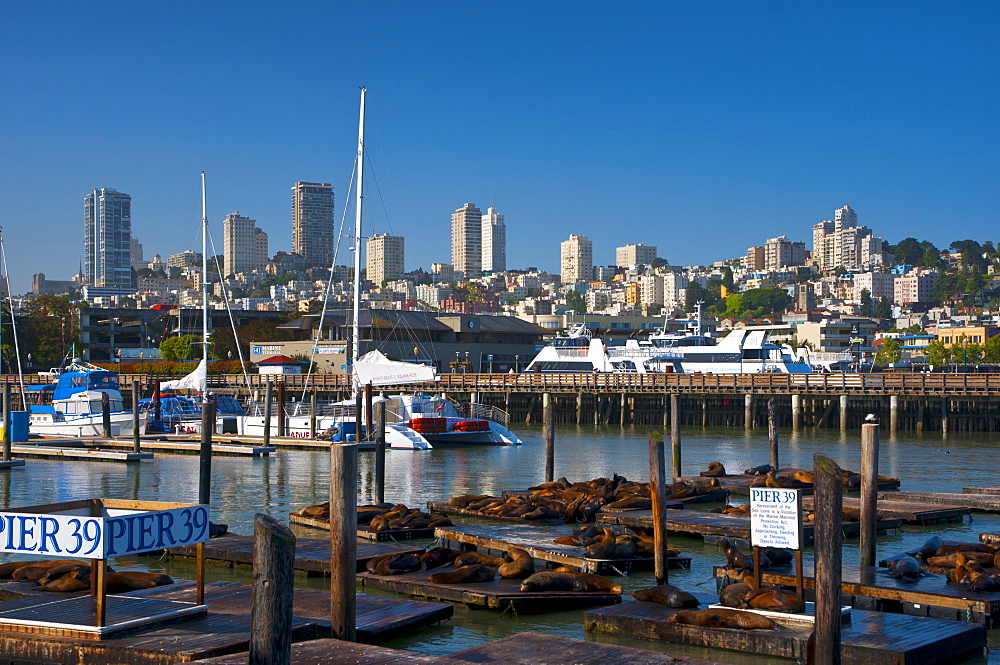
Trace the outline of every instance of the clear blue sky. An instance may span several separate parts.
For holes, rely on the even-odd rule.
[[[199,171],[209,175],[209,218],[221,252],[221,219],[237,208],[269,233],[272,253],[291,246],[290,187],[295,180],[328,181],[336,187],[338,220],[344,209],[356,143],[358,86],[369,88],[368,150],[374,167],[366,180],[366,232],[405,235],[407,269],[450,261],[450,212],[466,202],[497,206],[508,221],[508,266],[558,270],[558,243],[574,232],[593,239],[595,263],[612,263],[616,245],[645,241],[673,264],[703,263],[744,254],[747,247],[782,233],[811,245],[810,226],[850,203],[862,223],[892,243],[910,235],[945,246],[955,239],[999,240],[998,4],[994,2],[353,2],[4,2],[0,7],[0,201],[0,215],[14,293],[27,290],[32,272],[68,280],[82,256],[83,198],[93,187],[113,187],[133,196],[133,230],[149,257],[199,247]]]

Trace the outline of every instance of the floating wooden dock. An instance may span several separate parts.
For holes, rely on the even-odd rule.
[[[732,474],[725,476],[717,477],[722,487],[737,496],[749,496],[750,484],[755,480],[763,477],[760,476],[741,474]],[[900,486],[900,480],[895,481],[879,483],[877,489],[880,491],[891,491],[898,490]],[[705,482],[705,478],[698,476],[679,477],[679,480],[690,483],[697,481]],[[803,496],[811,496],[813,493],[813,487],[810,486],[801,488],[799,493]]]
[[[703,538],[707,542],[715,542],[720,536],[745,542],[750,539],[750,518],[696,510],[668,511],[666,515],[668,532],[684,536]],[[598,513],[597,522],[634,527],[639,527],[651,530],[653,526],[652,510],[616,514]],[[902,520],[895,518],[879,520],[877,530],[883,533],[891,529],[898,529],[902,524]],[[844,522],[841,527],[845,536],[857,536],[860,531],[860,523]],[[813,524],[804,523],[802,533],[805,543],[811,543],[813,535]]]
[[[621,574],[625,572],[653,570],[654,558],[612,559],[602,559],[586,558],[584,548],[552,543],[553,538],[571,535],[569,530],[558,531],[550,528],[500,525],[464,525],[460,527],[438,527],[435,531],[435,536],[443,540],[446,546],[455,549],[474,550],[502,557],[512,546],[525,550],[536,560],[553,563],[557,567],[563,565],[571,565],[583,571],[601,574]],[[691,557],[668,557],[668,568],[690,568]]]
[[[205,585],[207,610],[206,616],[104,640],[59,638],[0,631],[0,657],[16,662],[39,662],[72,665],[103,662],[166,665],[248,650],[250,630],[251,586],[215,581]],[[454,609],[447,605],[359,595],[357,599],[357,633],[359,641],[382,640],[403,632],[449,618]],[[328,591],[294,590],[291,640],[298,641],[330,636],[329,610],[330,598]],[[194,583],[188,582],[123,594],[125,598],[191,601],[195,594]],[[51,602],[51,598],[39,595],[8,603],[32,604]],[[80,598],[90,598],[84,593]]]
[[[322,639],[292,644],[291,662],[298,665],[467,665],[473,663],[505,665],[526,665],[570,663],[581,665],[607,665],[613,663],[624,665],[720,665],[713,661],[661,652],[529,632],[509,636],[446,656],[429,656],[417,653],[330,639]],[[196,665],[245,665],[249,654],[243,653],[196,661]]]
[[[226,534],[212,539],[204,543],[204,555],[206,560],[223,562],[230,564],[242,564],[251,565],[253,561],[253,536]],[[295,570],[314,576],[329,575],[330,566],[330,538],[296,538]],[[380,543],[357,543],[357,572],[364,571],[368,561],[381,554],[406,552],[423,553],[424,547],[406,547]],[[196,545],[169,548],[166,552],[171,556],[186,557],[192,558],[196,556]]]
[[[455,570],[454,566],[443,567],[400,575],[381,576],[360,572],[357,577],[364,589],[377,589],[420,598],[464,604],[469,606],[503,610],[512,607],[519,612],[561,611],[596,605],[603,605],[621,602],[621,595],[603,592],[548,591],[530,592],[519,591],[522,580],[497,578],[488,582],[457,584],[435,584],[426,579],[434,573]]]
[[[903,500],[895,500],[895,493],[886,495],[891,498],[877,500],[876,512],[883,517],[901,519],[904,523],[921,525],[960,521],[971,512],[969,508],[962,506],[943,506],[938,504]],[[843,497],[843,508],[861,509],[861,500],[855,497]],[[804,497],[802,503],[805,510],[813,510],[813,497]]]
[[[671,499],[668,499],[668,503],[684,505],[696,503],[707,503],[723,501],[728,497],[729,489],[720,489],[708,493],[692,495],[687,497]],[[501,493],[503,498],[519,497],[523,498],[527,497],[531,490],[508,490]],[[676,507],[671,505],[667,505],[668,509]],[[702,483],[705,479],[701,478]]]
[[[9,460],[0,460],[0,470],[4,469],[8,469],[16,467],[20,467],[25,465],[25,461],[22,459],[13,459]]]
[[[192,442],[187,439],[159,439],[141,440],[141,449],[146,452],[174,455],[199,455],[201,448],[200,442]],[[221,443],[214,440],[211,447],[213,457],[266,457],[277,451],[274,446],[252,445],[245,445],[237,441],[230,443]],[[109,449],[117,451],[127,451],[132,449],[133,445],[132,440],[118,439],[110,440],[104,439],[99,444],[100,449]]]
[[[880,500],[892,500],[919,502],[954,507],[966,507],[975,511],[988,512],[1000,512],[1000,495],[986,494],[952,493],[916,492],[908,491],[906,492],[880,493],[876,496]]]
[[[842,663],[861,665],[931,665],[957,661],[981,655],[986,645],[986,631],[984,627],[945,620],[857,610],[851,610],[851,620],[842,626],[841,653]],[[747,630],[680,625],[667,620],[679,610],[648,602],[628,602],[621,605],[587,611],[584,615],[584,631],[644,638],[653,640],[721,648],[750,653],[797,659],[804,663],[811,627],[786,627],[779,630]]]
[[[932,575],[923,577],[916,581],[904,581],[891,578],[886,571],[875,567],[861,567],[856,564],[844,563],[842,569],[842,596],[847,604],[855,608],[983,624],[987,627],[1000,626],[1000,592],[981,592],[971,591],[960,585],[948,584],[943,576]],[[763,571],[763,581],[789,588],[795,588],[795,575],[771,571]],[[812,558],[804,562],[804,583],[807,599],[811,599],[811,591],[814,585]],[[712,570],[716,578],[726,577],[742,579],[743,574],[719,565]]]
[[[46,440],[46,445],[37,444],[23,445],[12,445],[11,450],[17,457],[27,459],[70,461],[89,461],[134,463],[153,458],[154,454],[150,452],[143,452],[137,453],[86,447],[58,447],[58,442]]]
[[[423,538],[434,538],[434,528],[408,529],[398,529],[375,531],[366,525],[362,525],[357,528],[357,535],[359,539],[375,542],[383,542],[418,539]],[[329,532],[329,520],[322,520],[306,516],[290,514],[289,519],[290,523],[301,525],[323,530]]]
[[[530,525],[546,525],[550,526],[565,525],[566,521],[559,519],[533,520],[527,520],[520,517],[515,517],[492,515],[484,514],[458,507],[449,505],[443,502],[436,502],[432,501],[427,503],[429,511],[443,513],[449,515],[457,515],[491,521],[507,522]]]
[[[963,488],[963,494],[981,494],[1000,495],[1000,486],[983,486],[979,487],[967,487]]]
[[[290,450],[328,451],[332,442],[327,440],[290,437],[278,437],[272,432],[277,428],[273,428],[269,441],[269,446],[277,449]],[[237,436],[213,435],[213,441],[245,441],[254,446],[263,446],[263,437],[244,435]],[[374,451],[375,443],[363,441],[358,443],[358,451]]]

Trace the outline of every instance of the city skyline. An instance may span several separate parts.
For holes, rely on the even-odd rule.
[[[992,27],[1000,13],[994,5],[877,4],[839,3],[835,6],[660,5],[639,2],[613,14],[554,2],[517,10],[446,2],[428,7],[356,7],[347,21],[334,6],[313,6],[309,25],[266,4],[237,13],[202,5],[116,6],[117,38],[96,43],[86,39],[103,21],[93,7],[39,4],[5,7],[0,31],[9,47],[0,115],[7,132],[0,149],[0,193],[9,204],[0,219],[8,248],[11,289],[23,294],[37,271],[59,280],[71,278],[83,258],[78,201],[95,187],[111,187],[132,195],[132,231],[150,258],[200,246],[199,171],[208,173],[209,218],[221,253],[221,219],[239,208],[270,237],[271,251],[290,250],[287,187],[296,181],[329,182],[339,194],[336,222],[348,208],[351,170],[356,146],[358,84],[369,87],[369,153],[375,176],[366,180],[366,237],[386,233],[407,238],[407,269],[449,261],[447,212],[463,199],[499,209],[507,218],[507,266],[558,269],[558,246],[572,231],[594,241],[596,265],[612,264],[622,242],[652,243],[671,264],[701,264],[744,255],[748,246],[781,236],[811,244],[805,231],[846,201],[890,244],[910,235],[943,246],[962,237],[996,241],[997,165],[986,147],[995,143],[998,84],[991,72]],[[448,35],[475,24],[513,48],[468,52],[448,43]],[[236,29],[259,48],[235,52],[219,36]],[[364,42],[357,27],[377,24],[385,37],[377,49]],[[491,104],[456,102],[467,90]],[[103,89],[92,86],[95,72],[104,78]],[[101,90],[118,90],[113,105]],[[293,99],[290,89],[310,91]]]

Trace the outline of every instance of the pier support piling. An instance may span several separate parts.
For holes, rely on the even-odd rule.
[[[104,438],[112,438],[110,406],[110,398],[108,392],[101,392],[101,401],[103,432]]]
[[[889,399],[890,405],[890,434],[893,436],[897,435],[899,423],[899,396],[895,395],[891,395]]]
[[[753,428],[754,424],[753,411],[753,395],[749,394],[745,395],[744,414],[744,424],[746,428]]]
[[[277,386],[277,414],[278,418],[277,437],[286,437],[285,419],[286,421],[285,398],[285,385],[284,381],[278,381]]]
[[[848,414],[849,400],[847,395],[839,395],[839,422],[841,431],[846,431],[848,428]]]
[[[356,591],[355,586],[357,546],[357,482],[358,456],[356,443],[330,445],[330,541],[331,601],[330,616],[332,637],[352,642],[356,640]]]
[[[10,403],[11,397],[10,384],[4,381],[3,388],[2,407],[3,429],[3,446],[2,457],[3,461],[9,461],[11,458],[11,430]]]
[[[543,393],[543,428],[545,447],[545,482],[553,482],[554,478],[554,412],[551,393]]]
[[[767,403],[768,425],[770,457],[769,463],[775,470],[779,468],[778,457],[778,436],[777,419],[775,398],[771,397]]]
[[[681,420],[680,405],[680,396],[675,393],[670,395],[670,402],[672,462],[672,473],[675,480],[681,476],[681,443],[680,424]]]
[[[134,379],[132,383],[132,414],[133,436],[133,452],[137,453],[141,453],[141,430],[139,410],[140,390],[140,380]]]
[[[942,435],[947,435],[949,426],[949,419],[948,398],[944,397],[940,399],[941,427]]]
[[[291,660],[292,611],[295,550],[296,537],[288,528],[270,516],[257,513],[254,523],[252,601],[250,623],[249,665],[288,665]]]
[[[708,423],[708,400],[706,396],[702,396],[700,399],[701,407],[701,423],[702,427],[706,427]]]
[[[315,440],[317,432],[317,392],[315,387],[313,387],[310,397],[310,438]]]
[[[801,428],[802,412],[802,399],[800,395],[796,394],[791,394],[791,401],[792,423],[792,429],[797,432]]]
[[[376,503],[380,504],[385,502],[385,461],[386,439],[385,435],[386,415],[386,400],[381,400],[378,405],[377,418],[377,436],[375,444],[375,483]]]
[[[654,573],[657,585],[668,584],[666,506],[665,465],[665,454],[663,437],[657,431],[649,430],[648,436],[650,477],[653,519],[654,543]]]
[[[862,426],[861,455],[860,522],[860,566],[874,566],[876,551],[876,528],[877,524],[876,505],[878,480],[879,444],[879,422],[868,422],[867,420]]]
[[[814,649],[816,665],[839,665],[841,661],[840,654],[841,633],[842,533],[842,482],[841,469],[833,460],[819,453],[814,453],[815,524],[814,529],[815,608]]]
[[[215,424],[215,410],[216,402],[214,396],[205,396],[202,403],[201,441],[199,455],[199,504],[210,504],[211,498],[211,470],[212,440]]]
[[[271,420],[271,414],[273,402],[273,384],[269,377],[266,382],[265,393],[264,420],[263,423],[264,427],[263,432],[263,446],[270,446]]]

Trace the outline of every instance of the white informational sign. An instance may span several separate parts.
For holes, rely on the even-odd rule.
[[[108,516],[92,517],[84,511],[71,511],[78,514],[0,513],[0,552],[75,558],[102,559],[153,550],[208,541],[209,512],[204,504],[166,510],[110,510]]]
[[[750,488],[751,522],[751,545],[759,547],[776,547],[797,550],[801,548],[801,500],[799,490],[791,489]]]

